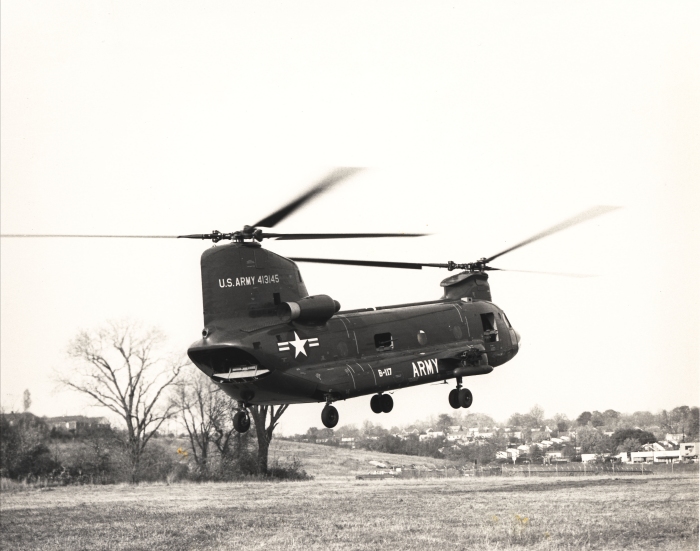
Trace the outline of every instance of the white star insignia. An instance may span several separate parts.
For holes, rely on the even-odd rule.
[[[301,353],[307,356],[305,348],[305,344],[307,343],[307,339],[300,339],[297,333],[294,331],[295,340],[288,342],[295,347],[295,358]]]

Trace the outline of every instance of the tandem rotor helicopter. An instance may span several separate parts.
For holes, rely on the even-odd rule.
[[[261,247],[264,239],[289,240],[352,238],[415,237],[426,234],[362,233],[283,234],[267,232],[262,228],[271,228],[328,189],[359,171],[355,168],[338,168],[297,198],[251,226],[235,232],[171,236],[157,236],[209,240],[216,244],[224,239],[230,243],[209,248],[201,256],[204,327],[201,338],[190,346],[187,352],[193,363],[242,407],[233,420],[236,431],[245,433],[251,425],[248,406],[324,402],[321,418],[326,428],[336,427],[340,416],[333,402],[373,394],[370,404],[373,413],[391,412],[394,398],[386,392],[407,387],[455,379],[455,386],[448,394],[451,408],[470,408],[473,398],[470,390],[462,386],[464,377],[487,374],[517,355],[521,338],[502,309],[492,302],[487,272],[501,269],[490,266],[492,261],[516,249],[617,208],[596,206],[491,256],[468,263],[417,263],[311,258],[285,258]],[[309,295],[297,262],[405,269],[442,268],[461,271],[441,281],[443,297],[430,301],[342,311],[338,302],[326,294]],[[151,236],[6,235],[2,237],[157,237]]]

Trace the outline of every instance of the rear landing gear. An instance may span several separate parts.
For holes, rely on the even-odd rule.
[[[251,424],[250,417],[246,409],[239,411],[234,415],[233,422],[233,426],[235,430],[239,433],[244,433],[248,431]]]
[[[462,408],[468,408],[472,405],[473,399],[472,392],[468,389],[464,388],[459,390],[458,399],[459,399],[459,403]]]
[[[370,406],[373,412],[378,414],[383,412],[384,413],[389,413],[393,408],[393,399],[390,395],[386,394],[377,394],[372,397],[370,402]]]
[[[457,388],[450,391],[448,398],[450,406],[455,409],[464,408],[469,408],[473,402],[473,396],[470,390],[465,388],[461,388],[462,381],[460,376],[457,379]]]
[[[339,414],[336,408],[329,403],[323,408],[321,416],[322,422],[326,428],[333,428],[338,424],[339,418]]]

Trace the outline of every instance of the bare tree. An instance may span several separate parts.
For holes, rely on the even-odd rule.
[[[197,370],[193,370],[187,377],[181,380],[176,389],[174,399],[180,418],[185,426],[193,453],[193,457],[202,475],[206,477],[210,474],[210,457],[213,444],[222,456],[228,458],[232,453],[231,439],[235,431],[232,422],[233,417],[238,410],[237,403],[225,394],[209,379]]]
[[[24,412],[26,412],[30,409],[32,401],[30,391],[26,388],[23,394],[23,406]]]
[[[269,446],[272,439],[273,432],[277,425],[280,418],[289,406],[286,404],[277,406],[257,405],[248,406],[254,422],[258,444],[258,454],[257,458],[258,472],[261,474],[267,474],[268,470],[268,458]],[[267,426],[268,411],[270,420]]]
[[[523,416],[526,426],[532,429],[540,429],[544,421],[544,411],[539,405],[535,405],[530,409],[528,413]]]
[[[59,377],[59,381],[65,386],[90,396],[96,403],[109,409],[123,419],[125,428],[123,443],[129,460],[131,482],[138,483],[141,460],[145,447],[167,418],[172,417],[176,411],[175,403],[164,401],[164,391],[176,382],[186,361],[169,357],[163,353],[160,347],[165,339],[162,333],[155,329],[142,329],[137,323],[125,321],[110,323],[96,330],[82,332],[69,344],[68,356],[80,361],[80,369],[69,377]]]

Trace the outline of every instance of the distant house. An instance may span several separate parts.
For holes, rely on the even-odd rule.
[[[696,442],[697,443],[681,443],[679,451],[680,453],[680,458],[684,460],[698,460],[698,451],[700,447],[700,444]]]
[[[612,456],[615,458],[619,460],[624,463],[630,462],[630,459],[629,452],[621,452],[616,455]]]
[[[515,461],[520,454],[518,450],[514,448],[508,448],[504,451],[500,451],[496,452],[496,459],[505,459],[509,461],[515,462]]]
[[[79,415],[77,416],[68,416],[45,418],[44,420],[49,428],[54,430],[75,433],[84,430],[109,427],[110,423],[105,417],[88,417]]]
[[[446,440],[452,442],[464,441],[465,442],[470,439],[469,433],[465,431],[458,432],[452,433],[446,436]]]
[[[630,461],[634,463],[639,463],[650,462],[650,463],[654,461],[654,451],[639,451],[637,452],[630,452]]]
[[[665,437],[666,440],[678,444],[684,441],[686,436],[682,433],[667,433]]]
[[[419,437],[419,441],[423,441],[427,439],[442,438],[444,438],[445,435],[443,431],[433,431],[432,429],[428,429],[425,434],[421,434]]]
[[[666,450],[662,451],[658,451],[654,452],[654,463],[667,463],[676,461],[676,462],[680,460],[680,450]]]

